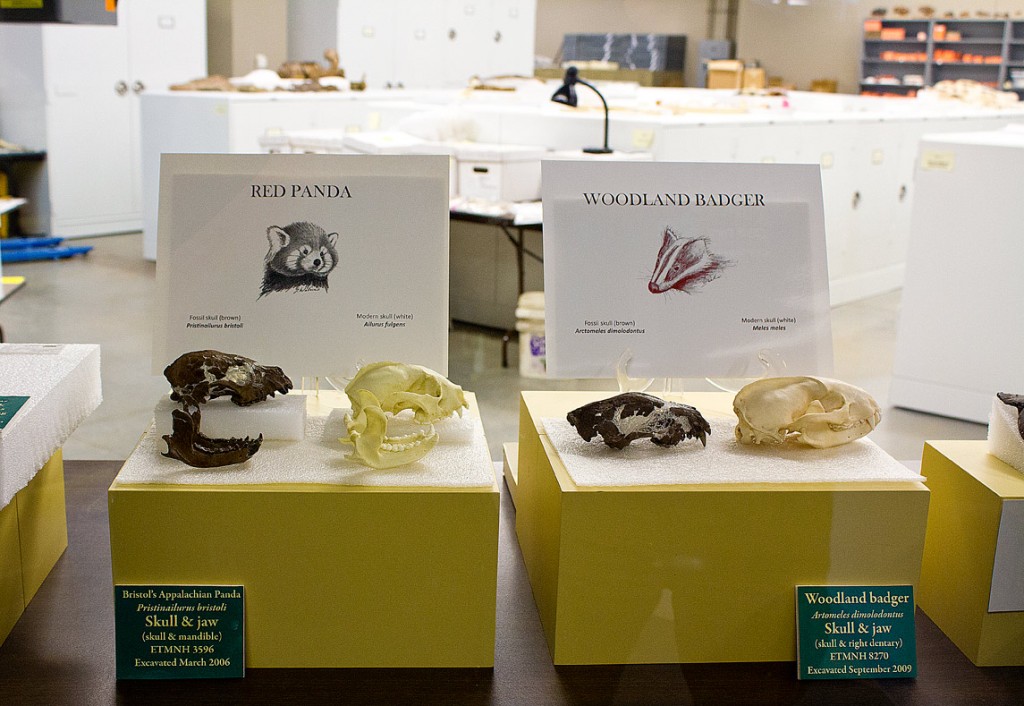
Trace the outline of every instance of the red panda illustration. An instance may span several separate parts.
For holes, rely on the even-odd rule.
[[[265,257],[265,267],[260,297],[274,291],[308,291],[328,288],[328,276],[337,264],[338,258],[336,247],[338,233],[328,233],[320,226],[307,222],[296,222],[284,227],[272,226],[268,228],[267,235],[270,247]]]

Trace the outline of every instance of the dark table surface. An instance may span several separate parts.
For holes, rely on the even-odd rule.
[[[794,663],[692,664],[552,667],[514,530],[515,511],[503,490],[500,531],[495,665],[494,669],[250,669],[244,679],[219,681],[115,681],[113,611],[106,490],[121,465],[116,462],[81,461],[65,463],[69,547],[0,650],[0,704],[94,704],[123,703],[168,704],[245,703],[446,704],[808,704],[869,706],[873,704],[1024,705],[1024,668],[975,668],[923,613],[917,612],[919,678],[913,680],[797,681]]]

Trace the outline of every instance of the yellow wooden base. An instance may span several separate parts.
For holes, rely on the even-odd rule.
[[[6,507],[0,510],[0,643],[3,642],[67,546],[67,530],[65,510],[62,452],[58,450]]]
[[[541,418],[562,416],[581,404],[606,397],[608,393],[528,392],[522,393],[518,473],[517,532],[550,650],[555,664],[768,661],[796,659],[794,586],[801,584],[917,584],[928,510],[929,490],[921,483],[764,484],[576,487],[545,434]],[[731,414],[732,394],[696,393],[684,397],[706,414]]]
[[[922,472],[932,493],[932,507],[929,519],[918,599],[919,605],[972,662],[979,666],[1024,665],[1024,612],[988,612],[998,531],[1004,500],[1024,500],[1024,475],[988,453],[986,441],[930,441],[924,445]]]
[[[468,488],[367,487],[302,484],[212,486],[123,484],[116,479],[108,492],[114,584],[245,585],[247,667],[491,667],[494,661],[499,491],[496,478],[490,487]]]
[[[518,496],[518,442],[507,442],[503,444],[503,476],[514,506],[516,504]]]

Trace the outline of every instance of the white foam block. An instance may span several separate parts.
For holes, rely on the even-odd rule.
[[[398,487],[486,487],[494,483],[494,472],[480,420],[475,412],[467,412],[462,418],[454,417],[434,424],[440,438],[436,446],[422,459],[407,465],[385,470],[372,469],[347,459],[351,447],[340,442],[340,438],[348,435],[343,419],[349,408],[328,408],[310,400],[304,439],[295,442],[265,441],[258,452],[245,463],[209,469],[194,468],[162,455],[168,448],[153,427],[144,436],[119,473],[118,481],[122,483],[140,483],[220,485],[295,483]],[[411,420],[398,418],[388,427],[392,436],[410,431]]]
[[[99,345],[81,344],[0,344],[0,396],[28,396],[27,400],[0,432],[0,509],[6,506],[18,491],[25,487],[35,474],[62,445],[77,427],[102,401]]]
[[[295,441],[303,439],[306,421],[306,396],[299,394],[286,394],[273,397],[257,404],[241,407],[231,402],[229,398],[217,398],[201,406],[200,431],[209,438],[236,438],[247,437],[256,438],[262,433],[264,440]],[[169,395],[157,403],[154,413],[156,433],[161,436],[172,432],[171,411],[180,407],[178,403],[171,401]]]
[[[1024,474],[1024,442],[1018,429],[1018,420],[1019,412],[1015,407],[1006,404],[994,397],[990,415],[988,431],[988,452]]]
[[[707,416],[712,432],[704,449],[699,440],[688,439],[673,447],[661,448],[646,439],[635,441],[622,450],[613,449],[602,442],[599,436],[589,442],[584,441],[570,424],[563,418],[546,418],[542,420],[546,432],[573,481],[580,486],[676,485],[732,483],[904,482],[923,481],[923,477],[909,470],[869,440],[862,438],[848,444],[828,449],[816,449],[794,444],[774,445],[743,445],[735,441],[735,418]]]

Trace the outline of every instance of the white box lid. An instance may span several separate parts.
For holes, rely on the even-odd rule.
[[[348,133],[344,139],[344,146],[355,151],[371,154],[404,153],[409,153],[411,149],[425,143],[423,139],[404,132],[396,131],[375,131],[369,132]]]
[[[532,145],[477,143],[462,143],[456,146],[456,158],[462,161],[491,162],[508,162],[537,161],[544,157],[547,151],[545,147]]]

